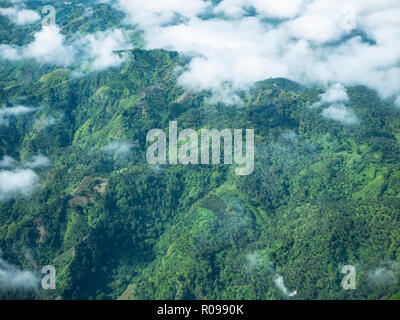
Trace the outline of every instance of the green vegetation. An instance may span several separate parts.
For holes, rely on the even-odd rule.
[[[41,270],[38,266],[53,265],[57,268],[57,290],[36,292],[0,290],[0,298],[77,299],[287,299],[273,281],[281,274],[289,291],[296,290],[298,299],[399,299],[400,285],[396,283],[384,286],[370,280],[369,274],[379,268],[387,268],[400,277],[400,112],[380,99],[374,91],[361,87],[348,88],[351,106],[361,120],[359,125],[347,126],[322,118],[319,109],[309,108],[321,92],[318,88],[306,88],[284,79],[266,80],[242,95],[243,106],[212,105],[208,102],[209,92],[196,93],[177,86],[175,69],[186,61],[175,52],[135,49],[123,65],[101,72],[89,73],[80,78],[71,78],[71,70],[38,65],[31,61],[0,64],[0,105],[15,105],[21,98],[24,105],[39,107],[35,113],[11,119],[8,126],[0,125],[0,160],[5,154],[22,161],[38,154],[51,158],[51,167],[34,171],[40,176],[40,184],[32,195],[0,202],[0,245],[8,262],[29,269]],[[177,121],[180,128],[254,128],[256,136],[255,170],[251,176],[236,176],[231,166],[149,166],[146,161],[146,133],[157,127],[167,130],[170,121]],[[59,19],[67,33],[97,30],[92,20],[82,20],[78,11],[69,11]],[[343,291],[341,268],[345,265],[357,265],[357,290]],[[112,25],[121,17],[99,5],[97,13]],[[22,253],[30,249],[35,265]],[[43,123],[49,118],[56,120],[50,126]],[[1,18],[1,25],[9,25]],[[104,17],[103,11],[112,17]]]

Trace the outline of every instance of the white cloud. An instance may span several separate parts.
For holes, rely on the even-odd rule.
[[[344,87],[344,86],[339,83],[336,83],[329,87],[327,91],[323,94],[322,93],[320,97],[322,103],[326,103],[345,102],[349,100],[349,98],[347,92],[347,91]]]
[[[69,65],[73,63],[75,54],[75,49],[70,45],[66,44],[65,37],[60,33],[60,29],[56,26],[53,25],[49,26],[43,26],[42,30],[35,34],[35,40],[27,46],[23,52],[23,56],[26,58],[32,58],[36,59],[39,63],[45,63],[61,65]]]
[[[343,85],[339,83],[334,83],[336,84],[331,85],[323,94],[319,95],[320,100],[312,105],[311,107],[319,107],[327,104],[340,103],[348,102],[349,98],[346,90]]]
[[[305,1],[301,0],[284,0],[286,1],[276,0],[263,1],[255,0],[223,0],[214,8],[214,12],[218,13],[222,13],[230,17],[237,17],[242,16],[246,13],[246,9],[252,8],[256,11],[259,16],[264,17],[270,18],[285,19],[292,18],[299,14],[301,8]]]
[[[258,81],[271,77],[283,77],[306,84],[321,84],[327,86],[338,81],[345,86],[364,85],[376,89],[384,99],[397,95],[400,89],[400,2],[396,0],[291,0],[285,1],[223,0],[216,6],[212,6],[211,2],[198,0],[150,1],[139,1],[118,0],[119,8],[127,13],[127,21],[143,29],[148,48],[162,48],[175,50],[194,56],[186,70],[180,75],[179,83],[184,86],[200,90],[207,89],[217,92],[221,87],[231,88],[231,96],[237,89],[246,89]],[[247,8],[252,8],[256,11],[254,16],[245,15]],[[222,13],[230,18],[212,17],[213,13]],[[268,18],[284,19],[279,21],[272,21]]]
[[[324,118],[333,120],[338,121],[345,125],[353,125],[359,123],[358,117],[348,108],[343,104],[350,100],[347,91],[343,85],[339,83],[335,83],[330,86],[324,93],[319,96],[320,100],[312,105],[311,108],[322,107],[320,106],[330,105],[323,110],[321,114]]]
[[[39,20],[40,20],[40,16],[36,11],[25,9],[20,9],[17,7],[9,7],[7,8],[0,8],[0,15],[8,17],[13,22],[18,25],[28,25],[34,23]]]
[[[18,169],[10,171],[8,170],[0,171],[0,201],[4,201],[19,195],[27,196],[33,191],[39,180],[38,176],[33,171],[29,169],[23,170]]]
[[[13,166],[14,166],[14,165],[16,161],[11,157],[7,155],[5,155],[1,161],[0,159],[0,168],[9,168]]]
[[[250,88],[255,82],[274,77],[283,77],[306,84],[330,85],[338,82],[344,86],[363,85],[376,89],[383,98],[395,98],[399,105],[400,72],[400,2],[396,0],[271,0],[267,1],[249,0],[224,0],[213,6],[212,1],[192,0],[173,0],[169,1],[153,0],[116,0],[117,7],[126,13],[126,22],[143,30],[147,49],[161,48],[174,50],[193,57],[191,61],[179,76],[179,85],[198,90],[211,90],[214,94],[214,102],[219,100],[231,104],[240,103],[235,91]],[[0,45],[0,53],[4,59],[34,58],[40,62],[63,65],[68,65],[77,60],[81,63],[89,62],[89,70],[101,70],[123,63],[123,58],[113,54],[114,50],[125,49],[128,43],[123,31],[119,30],[101,32],[85,36],[68,45],[59,29],[53,26],[45,28],[35,35],[35,41],[26,47],[17,47],[9,45]]]
[[[50,161],[47,157],[42,155],[38,155],[31,158],[31,160],[26,163],[25,162],[25,167],[28,168],[32,169],[39,168],[44,168],[49,166],[51,162]]]
[[[279,0],[273,0],[265,1],[251,0],[253,1],[248,1],[256,10],[260,15],[268,17],[285,19],[286,18],[292,18],[299,14],[299,13],[304,1],[302,0],[287,0],[283,1]]]
[[[325,118],[341,122],[342,124],[349,125],[357,124],[359,121],[356,115],[343,104],[334,104],[323,110],[321,114]]]
[[[286,26],[291,35],[298,39],[302,39],[307,40],[318,43],[322,43],[330,41],[338,38],[342,34],[342,30],[335,28],[336,21],[327,16],[316,14],[311,14],[309,15],[305,15],[287,23]]]
[[[132,24],[137,24],[140,26],[146,26],[151,27],[156,25],[160,26],[171,22],[179,16],[186,18],[194,18],[205,11],[210,4],[208,1],[196,0],[171,0],[167,1],[151,0],[137,0],[133,1],[129,0],[118,0],[119,8],[126,12],[128,21]]]
[[[271,43],[280,41],[280,35],[275,33],[271,35],[270,39],[264,39],[263,34],[265,27],[256,18],[248,17],[235,22],[216,19],[212,19],[204,21],[200,19],[193,19],[188,23],[157,28],[147,31],[146,38],[149,48],[161,47],[184,52],[189,54],[196,53],[185,72],[180,75],[179,81],[181,85],[200,90],[207,89],[226,89],[230,87],[234,90],[247,88],[254,83],[256,79],[259,80],[284,74],[288,74],[287,66],[280,62],[273,51],[268,48],[267,40]]]
[[[91,61],[91,70],[97,71],[105,69],[111,67],[115,67],[121,64],[124,60],[123,58],[113,53],[116,50],[128,49],[132,48],[124,33],[119,29],[111,31],[99,32],[85,36],[80,42],[84,48],[85,53]]]
[[[34,41],[27,45],[22,47],[4,44],[0,45],[1,58],[5,60],[11,60],[34,59],[40,63],[44,63],[67,66],[73,63],[75,57],[76,51],[74,47],[67,44],[64,36],[60,33],[60,29],[56,26],[52,25],[50,26],[44,26],[40,31],[36,33]]]
[[[3,107],[4,108],[0,109],[0,115],[3,116],[15,116],[23,114],[32,112],[36,110],[36,108],[28,107],[20,105],[18,106],[16,106],[7,108]]]
[[[14,116],[17,116],[29,113],[36,111],[36,108],[19,105],[20,106],[16,106],[10,107],[8,108],[4,107],[0,109],[0,125],[6,125],[6,127],[9,123],[9,119]]]
[[[245,7],[247,2],[248,4],[248,0],[226,0],[221,2],[216,6],[214,10],[217,14],[221,13],[228,16],[233,17],[239,17],[244,15],[245,13]]]
[[[26,270],[22,270],[8,263],[2,259],[2,252],[0,248],[0,288],[5,289],[27,289],[31,290],[38,289],[40,284],[40,278],[35,274],[31,271]]]

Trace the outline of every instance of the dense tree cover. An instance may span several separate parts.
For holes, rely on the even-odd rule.
[[[9,155],[22,162],[36,155],[47,155],[51,160],[51,167],[34,170],[40,176],[40,184],[31,195],[0,201],[0,245],[8,262],[23,268],[40,271],[40,266],[52,264],[57,267],[57,289],[53,291],[0,290],[0,298],[74,299],[283,299],[289,297],[275,284],[281,275],[289,292],[296,290],[298,299],[356,299],[400,298],[400,284],[370,277],[377,270],[385,270],[398,277],[400,273],[400,170],[400,113],[389,102],[381,101],[375,92],[363,87],[348,88],[351,107],[360,119],[359,125],[347,126],[321,117],[321,109],[309,107],[318,100],[319,88],[306,88],[285,79],[269,79],[240,95],[244,105],[230,106],[209,103],[210,92],[193,92],[177,86],[175,69],[185,64],[185,59],[174,52],[135,49],[129,52],[129,59],[119,67],[73,79],[70,69],[53,68],[28,61],[0,65],[0,105],[10,106],[20,102],[38,108],[34,113],[11,119],[8,126],[0,125],[0,158]],[[225,128],[253,128],[256,134],[255,172],[249,176],[235,176],[233,167],[225,165],[151,166],[146,163],[146,133],[153,128],[168,130],[169,121],[177,121],[180,129]],[[80,20],[78,11],[72,9],[60,18],[68,33],[105,29],[104,24]],[[357,290],[343,291],[341,267],[354,264],[357,268]],[[113,24],[121,18],[103,5],[97,7],[98,15]],[[15,32],[15,44],[22,42],[22,33]],[[1,34],[1,43],[11,36]],[[104,18],[103,11],[112,16]],[[31,252],[29,260],[24,253]]]

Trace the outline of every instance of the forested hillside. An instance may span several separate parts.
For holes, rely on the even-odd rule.
[[[305,85],[281,78],[267,79],[237,93],[241,103],[231,104],[215,101],[211,90],[194,90],[179,84],[179,71],[187,67],[188,57],[174,51],[144,49],[139,31],[129,26],[129,48],[113,51],[123,62],[116,66],[95,70],[91,60],[77,71],[77,65],[57,66],[30,58],[0,62],[0,180],[0,228],[1,262],[39,275],[43,265],[54,265],[57,271],[57,288],[53,290],[0,287],[1,299],[335,299],[400,299],[400,181],[400,111],[391,101],[382,99],[377,92],[364,86],[348,86],[346,106],[350,107],[356,120],[346,123],[321,115],[324,90],[321,86]],[[255,170],[250,176],[237,176],[233,165],[149,165],[146,160],[146,135],[151,129],[159,128],[168,131],[170,121],[177,121],[179,129],[246,128],[255,130]],[[57,23],[69,42],[79,33],[84,34],[107,30],[123,23],[123,15],[108,4],[93,2],[91,15],[84,17],[84,6],[75,6],[51,4],[59,10]],[[0,43],[24,46],[32,41],[34,32],[41,30],[40,21],[28,26],[17,26],[5,17],[0,17]],[[346,265],[357,266],[357,290],[343,290],[341,268]],[[29,189],[3,185],[8,176],[18,174],[32,182]],[[39,1],[29,1],[26,7],[34,9],[44,5]]]

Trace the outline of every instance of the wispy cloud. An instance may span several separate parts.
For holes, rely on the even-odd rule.
[[[9,125],[10,118],[17,116],[22,115],[29,113],[31,113],[37,110],[36,108],[19,105],[20,106],[6,107],[0,108],[0,125]]]
[[[41,155],[40,155],[32,157],[28,162],[26,162],[24,166],[27,168],[33,169],[38,168],[44,168],[49,166],[50,164],[51,163],[49,158],[45,156]]]
[[[282,276],[278,275],[277,274],[274,280],[274,281],[276,285],[286,297],[293,297],[297,295],[297,291],[290,292],[287,288],[284,283],[284,280]]]
[[[27,270],[22,270],[12,265],[5,261],[2,257],[2,252],[0,248],[0,289],[25,289],[34,290],[39,288],[40,282],[40,278],[36,274],[31,271]]]

